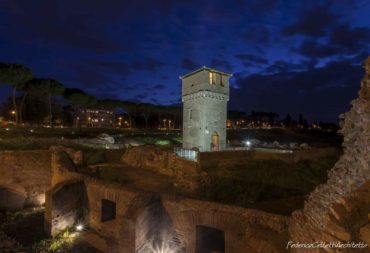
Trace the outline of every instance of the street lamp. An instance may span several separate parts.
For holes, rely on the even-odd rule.
[[[16,111],[14,110],[12,110],[11,113],[13,116],[13,120],[15,123],[16,119]]]

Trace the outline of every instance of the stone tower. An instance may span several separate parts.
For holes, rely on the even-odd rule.
[[[215,151],[224,149],[226,145],[226,131],[227,109],[227,103],[229,99],[229,79],[232,75],[224,72],[218,71],[207,67],[203,67],[181,77],[182,83],[183,118],[183,148],[188,149],[197,149],[200,151]]]

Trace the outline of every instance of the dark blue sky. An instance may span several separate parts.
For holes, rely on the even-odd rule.
[[[370,27],[370,0],[317,1],[277,0],[230,1],[154,0],[149,1],[97,0],[0,0],[0,61],[20,63],[29,66],[38,77],[48,77],[57,79],[67,87],[77,87],[100,98],[114,98],[163,104],[171,104],[180,102],[180,76],[203,65],[233,73],[231,95],[229,108],[245,111],[274,111],[284,116],[290,111],[295,118],[301,112],[310,120],[336,121],[339,113],[346,111],[351,100],[356,97],[363,73],[360,63],[369,55]],[[0,100],[8,96],[9,87],[1,87]]]

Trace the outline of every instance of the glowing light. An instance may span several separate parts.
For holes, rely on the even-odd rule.
[[[10,128],[7,128],[4,130],[9,131],[10,131]]]
[[[157,145],[169,145],[172,143],[168,140],[158,140],[154,143]]]
[[[11,112],[12,115],[15,115],[16,113],[15,109],[14,111],[13,109]]]
[[[248,140],[245,142],[246,146],[250,147],[251,146],[251,142]]]
[[[77,224],[79,225],[75,225],[77,226],[75,227],[77,231],[82,231],[84,227],[82,224]]]
[[[32,129],[30,129],[30,132],[33,133],[35,131]]]

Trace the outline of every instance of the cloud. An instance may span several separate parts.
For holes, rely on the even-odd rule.
[[[321,43],[316,40],[310,39],[304,40],[301,44],[295,51],[307,57],[312,58],[323,58],[333,56],[353,55],[360,51],[369,51],[370,28],[364,27],[356,27],[352,28],[347,24],[337,24],[330,30],[325,42],[321,42]]]
[[[270,11],[276,7],[278,3],[278,0],[250,0],[252,1],[248,1],[247,6],[249,10],[253,13],[263,13],[269,11]]]
[[[370,28],[366,27],[357,27],[351,28],[349,24],[345,23],[346,24],[339,24],[333,28],[334,29],[330,32],[329,39],[329,43],[335,45],[348,51],[356,51],[362,48],[369,48],[370,32]]]
[[[149,71],[151,72],[163,67],[164,65],[162,62],[153,58],[147,58],[140,61],[136,61],[129,63],[120,61],[110,60],[88,59],[82,62],[81,61],[72,63],[64,63],[63,65],[76,71],[89,71],[94,72],[93,74],[110,72],[109,73],[120,76],[121,80],[125,79],[128,75],[132,74],[137,71]]]
[[[162,84],[158,84],[156,85],[151,88],[158,90],[162,90],[166,88],[167,87]]]
[[[305,70],[311,66],[307,63],[309,62],[293,63],[290,62],[280,60],[276,61],[267,67],[266,70],[267,73],[286,72],[300,71]]]
[[[299,35],[305,35],[313,37],[319,37],[325,35],[329,27],[338,20],[338,16],[333,13],[330,8],[331,6],[327,1],[326,3],[318,5],[312,7],[307,9],[303,9],[298,15],[296,22],[283,28],[282,34],[286,36]]]
[[[265,58],[264,57],[252,54],[236,54],[234,56],[242,61],[245,66],[248,66],[258,64],[267,64],[268,62],[269,61]]]
[[[213,67],[218,68],[220,68],[226,71],[231,71],[232,69],[232,67],[230,63],[226,60],[218,58],[213,58],[210,64],[213,69]]]
[[[102,26],[110,24],[111,20],[107,21],[100,21],[97,17],[86,12],[82,12],[84,5],[71,2],[60,4],[55,1],[47,1],[37,0],[32,2],[26,1],[5,1],[6,11],[4,15],[8,17],[9,25],[5,28],[8,34],[23,40],[27,43],[41,44],[45,47],[65,46],[82,50],[87,50],[100,53],[107,52],[116,52],[124,49],[125,45],[116,40],[114,34],[105,29],[101,29]]]
[[[241,35],[242,40],[253,43],[262,44],[266,44],[270,42],[270,32],[268,28],[262,25],[258,26],[254,26],[250,27],[244,32]]]
[[[323,58],[331,56],[338,54],[338,53],[342,50],[334,45],[326,43],[324,44],[320,44],[314,40],[304,40],[296,51],[301,54],[308,57],[313,58],[317,57],[318,58]]]
[[[356,97],[363,71],[359,65],[354,65],[348,61],[339,61],[337,62],[332,62],[321,68],[308,69],[303,71],[295,72],[284,72],[266,75],[260,74],[256,74],[237,78],[236,83],[239,89],[231,88],[230,104],[230,108],[248,112],[253,110],[260,111],[273,111],[283,115],[289,112],[293,115],[297,115],[301,112],[310,120],[322,120],[335,122],[338,118],[338,115],[348,110],[349,102]]]
[[[143,94],[139,94],[134,97],[135,99],[141,101],[139,100],[144,100],[148,98],[150,96],[146,93],[141,93]]]
[[[200,67],[199,65],[192,60],[188,58],[184,58],[181,63],[181,68],[187,70],[194,70]]]
[[[89,59],[83,64],[90,64],[91,68],[95,68],[95,71],[108,71],[112,73],[118,73],[124,76],[131,74],[132,68],[133,67],[129,64],[124,62],[115,61],[111,60],[105,60]]]
[[[130,64],[130,68],[136,70],[144,70],[153,71],[163,67],[164,65],[164,63],[156,59],[152,58],[149,58],[144,61],[134,61],[134,62]]]

